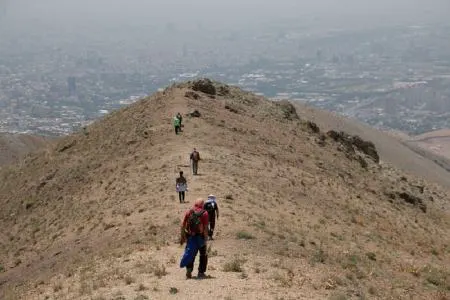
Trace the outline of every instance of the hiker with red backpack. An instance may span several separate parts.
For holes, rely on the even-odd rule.
[[[198,163],[200,159],[200,155],[198,151],[194,148],[192,153],[190,154],[190,158],[192,166],[192,169],[193,175],[197,175],[198,167]]]
[[[180,263],[180,268],[186,267],[186,278],[188,279],[192,278],[192,274],[194,267],[194,263],[198,252],[200,252],[200,259],[197,278],[206,278],[205,274],[208,260],[207,253],[207,247],[206,243],[208,235],[208,212],[203,209],[204,201],[201,199],[197,199],[194,204],[194,207],[185,212],[181,227],[181,233],[180,244],[186,243],[186,245],[184,253]]]

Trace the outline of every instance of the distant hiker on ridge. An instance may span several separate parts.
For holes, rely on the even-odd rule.
[[[206,278],[205,272],[207,268],[208,257],[207,254],[207,246],[206,242],[208,233],[207,229],[208,223],[208,212],[203,209],[204,201],[201,199],[197,199],[194,204],[194,207],[185,212],[181,227],[181,231],[180,244],[186,243],[185,251],[180,262],[180,268],[186,267],[186,279],[192,278],[192,274],[194,267],[194,263],[198,252],[200,252],[200,259],[198,271],[198,278]]]
[[[192,166],[192,169],[193,175],[197,175],[198,167],[198,163],[200,159],[200,155],[198,151],[194,148],[192,153],[190,154],[190,158]]]
[[[185,193],[187,190],[187,183],[186,179],[183,175],[183,171],[180,171],[179,174],[180,175],[177,179],[176,177],[176,191],[177,191],[179,195],[179,199],[180,203],[184,203],[185,201]]]
[[[177,117],[179,116],[175,116],[173,119],[173,124],[175,129],[175,133],[178,134],[181,130],[181,120]]]
[[[211,194],[210,193],[207,200],[204,204],[203,208],[208,212],[209,219],[208,230],[208,235],[210,240],[213,240],[213,236],[215,225],[215,220],[219,218],[219,209],[216,200],[216,196]]]
[[[179,123],[180,125],[180,131],[182,131],[181,127],[182,128],[183,127],[182,120],[183,119],[181,114],[178,112],[176,116],[180,121]]]

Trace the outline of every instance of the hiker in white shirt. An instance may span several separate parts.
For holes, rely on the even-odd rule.
[[[179,195],[179,199],[180,203],[185,203],[185,193],[187,190],[187,183],[186,179],[183,175],[183,171],[181,171],[179,172],[180,176],[176,179],[176,191],[177,191]]]

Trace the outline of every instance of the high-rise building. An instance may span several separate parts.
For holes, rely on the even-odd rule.
[[[69,95],[72,96],[76,95],[76,78],[72,76],[71,76],[67,79]]]

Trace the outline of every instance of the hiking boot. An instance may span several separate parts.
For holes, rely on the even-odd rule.
[[[203,279],[207,278],[207,275],[204,273],[198,273],[197,279],[198,278],[199,279]]]
[[[191,271],[187,271],[186,274],[186,279],[191,279],[192,277],[192,272]]]

